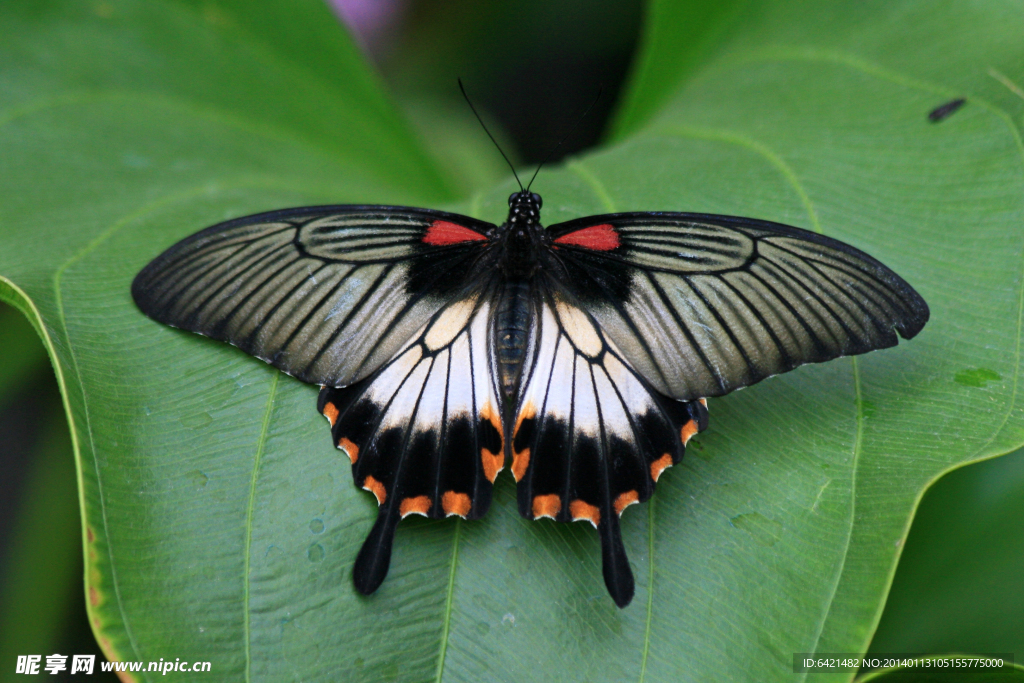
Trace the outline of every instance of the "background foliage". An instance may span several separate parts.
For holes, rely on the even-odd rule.
[[[869,6],[843,3],[652,3],[640,51],[612,116],[608,145],[541,176],[548,222],[597,211],[662,208],[753,215],[818,229],[869,250],[914,283],[933,306],[933,320],[919,339],[891,351],[799,371],[712,403],[712,429],[663,483],[653,504],[624,518],[638,581],[637,601],[621,613],[603,595],[596,540],[587,528],[519,520],[510,481],[499,482],[494,509],[484,522],[403,523],[391,578],[370,600],[354,596],[346,571],[375,511],[352,483],[312,406],[315,392],[228,348],[152,324],[133,309],[126,286],[139,267],[176,239],[223,218],[286,205],[353,201],[438,205],[497,221],[511,184],[466,113],[452,116],[454,71],[473,78],[523,159],[536,159],[561,129],[557,120],[543,136],[522,125],[568,77],[525,98],[547,59],[593,74],[631,51],[639,14],[566,2],[554,16],[529,3],[520,16],[504,5],[492,13],[446,11],[410,27],[380,59],[392,96],[319,2],[125,2],[6,4],[0,9],[0,297],[22,310],[46,344],[71,422],[71,445],[56,424],[55,399],[42,392],[28,413],[42,414],[34,461],[22,464],[20,509],[6,532],[3,657],[59,647],[66,589],[25,590],[47,574],[58,588],[76,571],[75,543],[84,543],[88,612],[105,654],[125,659],[208,658],[223,679],[544,679],[554,670],[578,678],[790,680],[793,651],[861,651],[873,635],[919,496],[944,470],[1013,450],[1023,441],[1019,402],[1023,191],[1020,134],[1024,101],[1004,82],[1020,81],[1022,8],[1011,1],[975,7],[908,2]],[[926,500],[872,650],[1022,650],[1005,579],[1022,568],[1020,455],[954,472]],[[0,320],[0,392],[39,381],[40,347],[9,308]],[[553,110],[561,121],[597,88],[589,75]],[[968,106],[939,125],[927,123],[926,112],[954,96],[968,96]],[[85,523],[76,534],[70,488],[77,483]],[[78,482],[59,464],[73,446]],[[969,504],[981,512],[973,525],[958,510]]]

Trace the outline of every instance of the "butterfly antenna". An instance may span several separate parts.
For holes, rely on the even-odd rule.
[[[461,91],[467,103],[480,124],[509,166],[519,186],[521,191],[525,191],[513,165],[496,140],[490,132],[472,103],[463,85],[461,78],[457,79]]]
[[[576,130],[592,108],[600,99],[603,92],[603,84],[599,89],[597,96],[585,110],[573,126],[551,151],[547,156],[538,166],[526,187],[525,192],[529,190],[540,169],[551,159],[554,154],[571,136]]]

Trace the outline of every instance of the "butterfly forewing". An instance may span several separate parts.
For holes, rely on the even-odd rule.
[[[327,206],[277,211],[218,224],[176,244],[141,271],[133,283],[133,297],[144,312],[161,322],[226,341],[307,382],[341,387],[363,378],[387,360],[437,311],[466,287],[474,266],[484,251],[491,224],[443,212],[397,207]]]
[[[633,213],[589,217],[551,226],[550,272],[559,276],[564,286],[584,303],[627,359],[658,391],[681,400],[720,395],[798,366],[896,345],[897,334],[910,339],[922,328],[930,313],[923,299],[894,272],[861,251],[819,234],[755,219],[681,213]]]

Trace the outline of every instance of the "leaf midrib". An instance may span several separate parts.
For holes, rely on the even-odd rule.
[[[261,424],[260,434],[257,443],[250,483],[249,497],[246,508],[246,533],[244,553],[243,586],[243,621],[245,664],[245,679],[247,683],[251,680],[251,619],[250,608],[251,564],[251,554],[253,523],[257,485],[263,453],[264,454],[275,397],[281,372],[275,369],[268,395],[266,406]]]

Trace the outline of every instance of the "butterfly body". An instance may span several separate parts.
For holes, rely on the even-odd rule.
[[[376,496],[380,511],[353,568],[355,586],[371,594],[387,576],[395,528],[405,516],[481,518],[490,506],[492,484],[506,466],[516,480],[519,512],[526,518],[590,522],[601,538],[604,581],[617,605],[628,605],[635,588],[618,520],[628,506],[648,500],[664,470],[680,461],[690,437],[707,427],[707,396],[718,396],[803,364],[888,347],[917,334],[928,319],[928,306],[910,286],[877,260],[841,242],[796,228],[747,218],[672,212],[635,212],[586,217],[544,228],[540,221],[541,197],[526,190],[510,196],[508,220],[499,226],[457,214],[408,207],[354,206],[305,207],[254,215],[213,226],[173,246],[138,273],[131,291],[141,310],[157,320],[231,343],[300,379],[322,386],[317,407],[330,423],[333,443],[349,457],[356,484]]]

